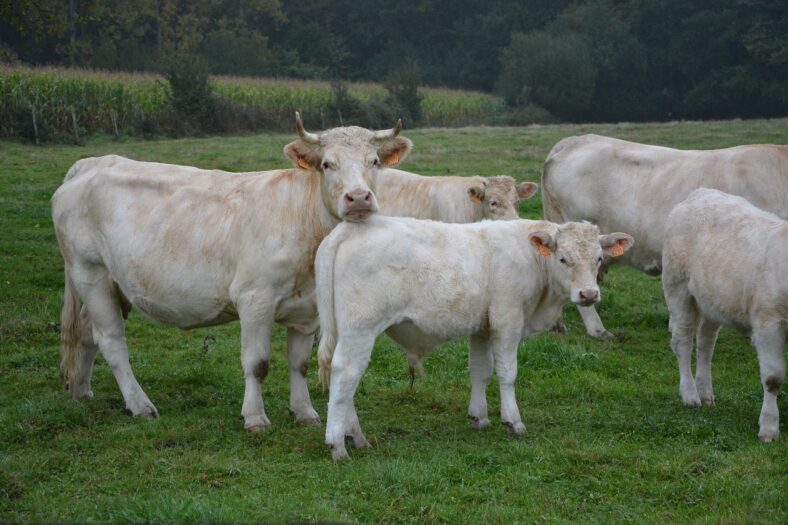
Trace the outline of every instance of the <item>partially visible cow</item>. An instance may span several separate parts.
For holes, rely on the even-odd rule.
[[[667,221],[662,259],[662,276],[665,297],[670,314],[671,346],[677,357],[680,374],[680,394],[685,405],[714,404],[711,370],[711,360],[720,325],[733,326],[748,332],[757,351],[764,396],[759,422],[759,438],[766,443],[776,440],[779,435],[779,415],[776,399],[784,381],[785,371],[784,347],[788,333],[788,222],[771,213],[758,209],[743,198],[706,188],[696,190],[670,213]],[[695,337],[697,341],[697,372],[694,380],[691,371],[691,353]]]
[[[518,344],[522,338],[553,326],[567,300],[588,306],[601,298],[595,277],[604,253],[624,251],[632,245],[632,237],[621,233],[600,235],[597,227],[588,223],[555,224],[543,221],[489,221],[471,224],[452,224],[376,215],[363,224],[341,223],[321,244],[316,257],[316,285],[322,335],[318,353],[321,381],[330,383],[326,440],[334,459],[347,458],[344,437],[350,434],[356,447],[369,445],[361,430],[352,399],[370,358],[376,337],[385,331],[394,341],[423,355],[442,342],[470,335],[469,364],[472,388],[469,415],[475,427],[489,425],[486,391],[494,366],[500,382],[502,422],[514,433],[525,432],[514,394]]]
[[[687,151],[641,144],[595,135],[564,138],[552,148],[543,167],[542,192],[545,219],[556,222],[587,220],[599,225],[601,232],[626,231],[637,240],[636,246],[620,261],[653,275],[660,274],[664,226],[668,215],[674,206],[688,196],[695,188],[708,187],[744,197],[758,207],[788,219],[788,146],[766,145],[749,145],[717,150]],[[594,307],[579,307],[588,335],[609,339],[613,335],[605,329]]]
[[[476,222],[487,219],[494,220],[509,220],[519,218],[518,209],[519,201],[531,198],[536,192],[539,186],[530,182],[517,182],[512,177],[506,176],[480,177],[444,176],[423,176],[395,169],[389,169],[379,178],[375,193],[380,207],[380,213],[384,215],[426,219],[452,223],[463,223]]]
[[[384,215],[426,219],[450,223],[467,223],[485,220],[510,220],[519,218],[518,207],[519,200],[531,199],[539,187],[531,182],[518,182],[510,176],[475,177],[449,176],[424,176],[395,169],[387,169],[379,177],[375,192],[380,208],[380,213]],[[411,380],[424,374],[419,354],[405,347]]]
[[[314,256],[320,242],[341,220],[363,221],[378,208],[373,191],[378,172],[405,159],[413,144],[400,136],[401,122],[392,130],[372,131],[357,127],[336,128],[318,134],[306,132],[297,113],[296,122],[300,138],[283,149],[297,168],[247,173],[235,173],[132,160],[116,156],[86,159],[76,162],[51,200],[53,220],[65,265],[65,293],[62,314],[62,362],[73,398],[91,397],[91,372],[97,350],[101,350],[118,383],[128,409],[132,414],[157,418],[158,411],[137,382],[130,368],[123,323],[131,305],[156,321],[183,328],[213,325],[241,319],[241,360],[246,384],[242,412],[245,429],[255,432],[271,425],[264,409],[260,382],[268,375],[273,323],[278,322],[288,327],[288,357],[290,372],[290,409],[298,423],[319,423],[319,416],[312,407],[305,377],[318,320],[314,295]]]

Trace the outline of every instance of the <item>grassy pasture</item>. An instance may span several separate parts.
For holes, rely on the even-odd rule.
[[[161,326],[132,313],[127,329],[132,368],[162,416],[153,422],[124,415],[122,397],[105,362],[99,357],[94,373],[92,402],[74,403],[64,389],[58,366],[58,323],[63,274],[50,217],[49,198],[72,163],[80,157],[116,153],[136,158],[239,171],[287,166],[281,149],[293,136],[280,134],[247,137],[114,142],[100,138],[81,146],[32,146],[0,141],[0,522],[268,522],[303,521],[419,523],[620,522],[785,523],[788,519],[788,407],[784,393],[779,399],[784,437],[776,443],[763,446],[756,437],[762,395],[755,353],[744,336],[725,328],[719,338],[714,367],[717,407],[682,407],[659,280],[622,267],[612,270],[605,281],[600,314],[609,329],[627,334],[622,341],[604,342],[587,338],[574,308],[565,309],[569,334],[542,334],[520,344],[517,397],[528,432],[522,437],[509,435],[499,422],[497,383],[488,390],[492,427],[477,432],[465,421],[469,390],[465,341],[444,344],[425,360],[426,377],[410,388],[403,354],[388,340],[380,339],[356,397],[359,416],[373,450],[350,450],[352,461],[334,465],[323,443],[324,427],[298,427],[289,418],[284,330],[276,330],[271,373],[264,385],[266,409],[275,427],[263,434],[245,435],[239,416],[243,393],[237,323],[185,332]],[[788,120],[724,122],[441,129],[406,131],[416,146],[402,168],[426,174],[507,174],[538,182],[540,165],[551,145],[564,136],[589,132],[682,148],[714,148],[746,143],[788,143]],[[309,373],[313,403],[324,419],[327,395],[317,384],[315,362]],[[539,194],[521,207],[523,217],[540,217]]]

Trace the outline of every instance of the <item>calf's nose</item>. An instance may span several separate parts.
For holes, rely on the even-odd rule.
[[[579,296],[581,301],[590,303],[597,300],[599,296],[599,290],[592,288],[588,288],[579,290]]]

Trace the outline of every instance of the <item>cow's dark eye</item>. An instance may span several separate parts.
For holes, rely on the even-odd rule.
[[[497,206],[497,201],[492,201],[491,200],[490,205],[493,207]]]
[[[375,158],[372,163],[374,167],[375,166],[379,166],[380,163],[378,159],[376,158]]]
[[[322,165],[323,169],[330,169],[331,167],[331,163],[327,161],[324,161]]]
[[[598,259],[598,263],[601,263],[603,260],[604,259],[600,256]]]
[[[566,259],[564,257],[560,257],[559,261],[563,264],[567,265],[568,264]]]

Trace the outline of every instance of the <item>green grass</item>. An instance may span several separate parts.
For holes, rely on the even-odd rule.
[[[425,360],[426,377],[410,388],[403,354],[382,337],[355,399],[362,424],[373,450],[350,450],[352,461],[334,465],[323,443],[323,427],[298,428],[289,417],[284,330],[276,330],[271,372],[264,385],[267,412],[275,426],[264,434],[246,435],[239,417],[243,393],[237,323],[185,332],[159,325],[132,313],[127,329],[132,365],[139,381],[162,414],[155,422],[125,416],[120,392],[105,362],[99,357],[94,374],[94,400],[80,404],[69,399],[58,368],[58,323],[63,270],[50,219],[49,199],[71,164],[78,158],[115,152],[135,158],[239,171],[287,166],[281,151],[292,135],[262,135],[245,137],[168,140],[158,142],[94,140],[83,146],[33,146],[0,141],[0,496],[0,522],[279,522],[306,521],[419,523],[616,522],[785,523],[788,519],[788,443],[786,395],[779,397],[784,436],[779,442],[764,446],[756,439],[761,398],[757,359],[746,338],[726,328],[719,338],[714,365],[717,407],[682,407],[659,280],[625,268],[614,268],[606,278],[600,314],[609,329],[627,334],[622,341],[604,342],[588,338],[574,309],[566,308],[567,334],[541,334],[520,344],[517,397],[528,432],[523,437],[509,435],[499,423],[497,384],[489,388],[492,427],[477,432],[468,425],[465,414],[469,393],[465,341],[444,344]],[[551,145],[564,136],[588,132],[684,148],[713,148],[745,143],[788,143],[788,120],[407,131],[416,148],[402,168],[427,174],[507,174],[538,182],[540,165]],[[315,409],[325,418],[327,394],[317,385],[315,365],[309,371]],[[538,218],[542,207],[538,197],[521,205],[524,217]]]

